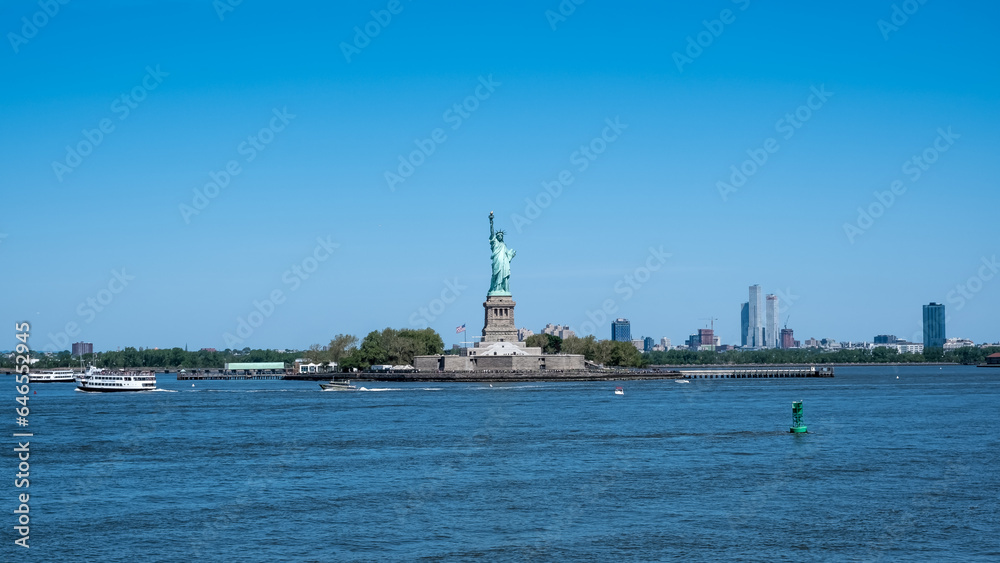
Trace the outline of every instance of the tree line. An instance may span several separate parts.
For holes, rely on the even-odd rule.
[[[222,369],[226,363],[243,362],[283,362],[290,367],[297,358],[317,363],[335,362],[341,370],[364,370],[374,365],[411,365],[416,355],[435,355],[444,353],[444,344],[440,334],[429,328],[420,330],[386,328],[381,331],[373,331],[360,340],[354,335],[336,334],[327,345],[314,344],[306,351],[282,351],[245,348],[239,349],[187,351],[178,347],[167,349],[147,349],[127,347],[119,351],[110,351],[84,355],[83,364],[112,369],[127,368]],[[545,354],[581,354],[589,361],[609,367],[643,367],[654,365],[760,364],[819,364],[951,362],[970,365],[982,364],[988,355],[1000,352],[1000,347],[967,347],[949,351],[938,348],[926,349],[923,354],[901,353],[892,348],[844,349],[830,352],[816,349],[777,349],[715,352],[680,349],[641,353],[631,343],[597,339],[593,336],[562,338],[553,335],[537,334],[525,339],[526,346],[541,348]],[[80,359],[72,356],[68,350],[40,356],[32,369],[49,369],[61,367],[79,367]],[[0,367],[14,369],[13,357],[0,356]]]
[[[381,331],[372,331],[358,344],[358,338],[352,335],[338,334],[326,345],[313,344],[304,356],[311,361],[318,363],[336,362],[341,371],[357,369],[364,370],[374,365],[412,365],[415,356],[443,354],[444,343],[440,335],[430,328],[420,330],[408,329],[395,329],[387,327]]]
[[[83,364],[110,369],[135,368],[222,369],[226,363],[241,362],[285,362],[288,366],[303,355],[300,351],[281,351],[245,348],[241,350],[228,349],[221,351],[198,350],[190,352],[178,347],[167,349],[147,349],[127,347],[119,351],[106,351],[82,355]],[[39,361],[32,365],[32,369],[80,368],[81,358],[72,356],[69,350],[53,354],[35,356]],[[13,364],[7,357],[2,363],[4,367],[13,367]]]

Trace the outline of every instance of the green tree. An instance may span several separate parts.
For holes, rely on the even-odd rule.
[[[398,337],[411,340],[413,344],[414,355],[435,355],[442,354],[444,350],[444,343],[442,338],[437,332],[430,328],[420,329],[422,330],[406,329],[399,330]],[[401,358],[405,364],[412,364],[413,356]]]
[[[933,347],[929,348],[925,347],[924,350],[923,355],[926,361],[931,362],[939,362],[944,360],[945,353],[943,348]]]
[[[389,359],[389,350],[385,341],[384,332],[371,331],[363,340],[359,348],[358,355],[356,359],[365,369],[373,365],[381,365],[386,363]]]
[[[563,341],[563,339],[557,336],[548,334],[537,334],[528,337],[525,341],[526,346],[542,348],[542,352],[546,354],[557,354],[561,352]]]
[[[597,340],[592,334],[582,338],[576,337],[569,337],[563,340],[561,344],[561,352],[565,354],[575,354],[584,355],[587,361],[596,361],[597,347]]]
[[[607,340],[597,341],[596,350],[595,362],[610,367],[642,367],[644,363],[642,354],[629,342],[624,342]]]

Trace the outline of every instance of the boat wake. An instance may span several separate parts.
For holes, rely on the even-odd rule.
[[[411,388],[372,388],[360,387],[357,391],[377,392],[400,391],[442,391],[444,388],[421,388],[417,389]]]

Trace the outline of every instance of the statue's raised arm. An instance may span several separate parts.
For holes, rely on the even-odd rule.
[[[493,239],[495,235],[494,228],[494,216],[493,211],[491,211],[489,216],[490,224],[490,229],[491,231],[490,238]]]

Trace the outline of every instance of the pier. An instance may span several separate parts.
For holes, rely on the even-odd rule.
[[[232,380],[281,380],[286,378],[285,372],[257,372],[241,373],[238,371],[228,370],[206,370],[177,374],[177,381]]]
[[[802,367],[792,368],[749,368],[741,367],[729,369],[700,369],[678,370],[685,379],[728,379],[733,378],[738,379],[761,378],[803,378],[834,377],[834,369],[831,365],[820,368],[812,366],[806,368]]]

